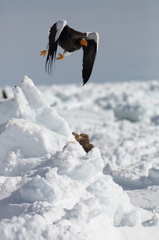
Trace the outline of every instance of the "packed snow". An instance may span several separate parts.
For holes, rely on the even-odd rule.
[[[159,235],[159,81],[93,84],[89,83],[83,87],[75,84],[44,86],[35,86],[32,80],[25,76],[22,82],[14,88],[7,86],[5,88],[8,98],[0,100],[0,240],[53,240],[118,240],[159,240]],[[89,134],[90,142],[95,146],[87,154],[83,148],[75,139],[71,132],[84,133]]]

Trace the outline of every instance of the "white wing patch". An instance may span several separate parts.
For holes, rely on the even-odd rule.
[[[56,25],[57,32],[55,37],[55,41],[57,41],[64,27],[66,26],[67,22],[66,20],[61,20],[57,22]]]
[[[97,46],[97,50],[98,52],[99,38],[99,34],[96,32],[88,32],[86,33],[87,35],[87,39],[94,40],[96,42]]]

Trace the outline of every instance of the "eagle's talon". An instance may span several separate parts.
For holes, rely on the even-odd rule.
[[[63,55],[59,53],[59,58],[58,56],[57,60],[61,60],[64,59],[64,55]]]
[[[46,55],[48,51],[46,50],[42,51],[40,53],[41,56],[45,56]]]

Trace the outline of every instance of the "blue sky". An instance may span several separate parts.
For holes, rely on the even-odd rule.
[[[67,20],[68,25],[76,30],[83,32],[98,31],[100,38],[99,49],[93,71],[89,82],[105,82],[139,80],[159,79],[159,1],[157,0],[98,0],[100,1],[90,0],[80,1],[68,0],[64,1],[60,0],[56,1],[50,0],[26,0],[0,0],[0,86],[11,85],[11,86],[18,85],[25,74],[32,79],[36,85],[48,85],[60,83],[82,83],[82,50],[75,52],[61,61],[56,61],[54,72],[51,76],[45,73],[45,59],[39,55],[40,51],[45,49],[48,39],[48,29],[57,21],[61,19]],[[58,52],[63,52],[59,47]]]

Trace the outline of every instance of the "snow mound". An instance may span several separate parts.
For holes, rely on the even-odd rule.
[[[113,181],[112,177],[103,174],[104,162],[98,148],[94,148],[87,154],[72,135],[70,128],[64,118],[60,117],[54,109],[50,107],[45,98],[29,78],[25,76],[20,87],[14,87],[14,99],[1,102],[2,110],[2,115],[8,107],[14,106],[12,111],[8,111],[8,119],[7,116],[7,110],[0,126],[0,172],[1,176],[0,181],[0,209],[0,232],[1,240],[62,239],[73,239],[86,240],[105,239],[105,235],[109,239],[117,238],[118,232],[113,233],[114,226],[134,226],[141,223],[140,217],[136,214],[135,209],[131,204],[129,198],[122,188]]]
[[[0,132],[0,148],[2,149],[0,153],[0,159],[4,160],[6,156],[9,151],[21,149],[20,150],[23,156],[28,157],[39,157],[43,156],[48,153],[55,151],[60,150],[64,147],[68,140],[65,136],[52,131],[49,129],[34,123],[29,122],[24,119],[15,119],[13,118],[9,120],[6,123],[1,125]],[[4,143],[6,143],[6,146],[4,146]]]
[[[7,122],[8,118],[21,118],[33,123],[39,124],[40,126],[44,126],[49,129],[65,136],[69,136],[71,134],[70,129],[67,123],[63,118],[59,116],[53,108],[51,108],[46,99],[41,93],[37,87],[35,87],[31,79],[30,80],[27,76],[23,76],[25,77],[21,83],[21,87],[16,86],[14,89],[14,99],[10,99],[6,101],[2,101],[1,103],[1,107],[2,115],[5,115],[0,119],[1,123]],[[54,123],[53,125],[53,121],[54,119]]]

